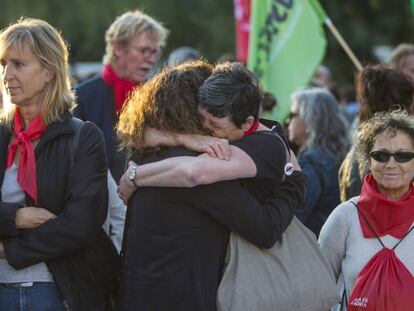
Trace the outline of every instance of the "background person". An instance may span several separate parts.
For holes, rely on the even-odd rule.
[[[306,196],[304,202],[296,211],[296,216],[310,229],[318,236],[322,226],[331,212],[339,203],[338,170],[350,146],[350,141],[347,133],[348,125],[340,110],[339,104],[331,93],[323,88],[312,88],[293,93],[290,112],[289,135],[289,140],[299,146],[298,161],[307,180]]]
[[[261,103],[259,114],[262,118],[263,114],[270,113],[276,108],[277,104],[277,100],[275,96],[272,93],[268,92],[264,92],[263,97],[263,99]]]
[[[74,113],[81,119],[94,122],[102,130],[105,140],[107,156],[111,173],[117,183],[125,168],[126,154],[119,151],[114,127],[118,120],[118,115],[130,91],[144,82],[149,72],[155,65],[161,52],[161,48],[165,43],[168,32],[158,21],[140,11],[136,10],[127,12],[116,18],[105,33],[106,52],[103,58],[104,68],[101,75],[83,82],[76,89],[78,105]]]
[[[114,247],[102,228],[107,213],[107,169],[103,138],[98,128],[91,123],[85,123],[81,129],[76,153],[72,156],[72,144],[76,130],[70,110],[75,104],[74,94],[70,90],[67,47],[58,31],[44,21],[36,19],[22,19],[0,32],[0,54],[1,80],[5,94],[11,102],[11,111],[0,120],[0,174],[1,180],[0,230],[0,309],[4,311],[30,308],[30,310],[100,310],[104,305],[110,288],[114,281],[118,261]]]
[[[388,68],[383,65],[366,66],[362,71],[358,72],[355,79],[357,94],[360,105],[359,118],[355,119],[354,130],[358,127],[359,122],[367,121],[374,113],[384,111],[391,111],[397,109],[401,109],[412,113],[413,109],[414,84],[406,75],[396,70]],[[339,174],[340,198],[342,202],[360,194],[363,180],[368,173],[368,168],[366,162],[360,160],[356,155],[355,148],[351,148],[340,167]]]
[[[409,76],[414,82],[414,44],[402,43],[395,48],[390,57],[388,61],[388,64],[390,68],[400,71]]]
[[[320,233],[319,242],[337,277],[342,272],[348,298],[352,295],[357,277],[365,266],[382,248],[381,244],[364,219],[363,214],[384,245],[390,252],[404,236],[412,226],[414,219],[414,195],[412,181],[414,174],[414,120],[403,112],[383,113],[377,114],[362,124],[358,132],[356,150],[362,161],[367,162],[372,173],[365,178],[360,196],[352,198],[338,206],[328,218]],[[390,293],[386,304],[383,296],[369,297],[369,306],[373,311],[380,307],[384,310],[409,310],[414,304],[413,291],[414,258],[412,250],[414,243],[414,233],[410,233],[404,239],[393,251],[401,262],[399,271],[388,270],[388,275],[397,275],[408,268],[409,274],[409,280],[401,278],[399,288],[386,287],[390,279],[378,274],[381,284],[371,284],[375,289],[375,293]],[[408,294],[409,301],[401,299],[397,292]],[[393,266],[391,258],[388,262],[388,267]],[[361,212],[359,214],[356,205]]]
[[[185,46],[174,49],[170,54],[169,53],[167,65],[170,66],[176,65],[187,61],[193,61],[201,59],[201,53],[196,49],[192,47]]]
[[[107,179],[108,185],[108,214],[103,227],[108,236],[110,237],[118,253],[120,253],[122,247],[122,243],[123,235],[126,213],[126,206],[123,202],[119,197],[117,193],[117,185],[111,174],[108,169]]]

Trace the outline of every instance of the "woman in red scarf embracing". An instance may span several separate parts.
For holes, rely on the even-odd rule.
[[[414,310],[414,232],[412,232],[414,217],[414,191],[412,182],[414,175],[414,119],[403,112],[386,112],[377,114],[361,125],[358,131],[356,149],[362,160],[368,163],[371,173],[365,178],[362,188],[361,195],[339,205],[330,216],[321,231],[319,242],[340,281],[340,287],[344,287],[342,304],[343,310],[354,310],[397,311]]]
[[[36,19],[22,19],[0,32],[0,60],[1,84],[5,99],[12,104],[0,121],[0,310],[99,310],[103,308],[109,287],[113,283],[117,261],[116,251],[102,229],[106,216],[108,194],[107,185],[105,149],[102,135],[96,126],[73,118],[70,109],[74,107],[75,103],[68,76],[68,52],[67,47],[59,32],[46,22]]]

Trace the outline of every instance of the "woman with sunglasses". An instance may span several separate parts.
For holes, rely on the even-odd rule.
[[[359,304],[366,305],[367,310],[377,310],[379,303],[389,302],[379,310],[411,310],[414,305],[414,254],[412,250],[414,246],[414,232],[410,233],[414,218],[414,191],[412,183],[414,175],[414,119],[403,112],[380,112],[362,124],[357,135],[356,151],[363,162],[368,164],[371,173],[364,178],[361,195],[339,205],[331,214],[321,230],[319,242],[338,278],[342,274],[349,303],[348,310],[353,310]],[[364,290],[369,292],[369,286],[377,288],[359,300],[354,296],[361,291],[363,283],[370,278],[370,270],[376,272],[376,278],[384,277],[377,285],[375,281],[368,282]],[[391,275],[396,275],[401,280],[406,276],[408,281],[402,281],[398,287],[393,285]],[[385,266],[387,273],[382,275],[380,269]],[[384,259],[379,256],[387,258],[386,266]],[[390,261],[388,256],[394,257]],[[395,262],[399,263],[392,268]]]
[[[397,70],[389,68],[384,65],[371,65],[358,72],[355,77],[355,83],[358,100],[360,105],[359,116],[354,121],[351,127],[351,132],[352,136],[359,123],[364,122],[378,112],[395,110],[398,107],[410,113],[414,113],[413,107],[414,85],[410,78]],[[356,155],[355,148],[352,148],[348,153],[343,161],[339,170],[339,177],[340,197],[341,203],[360,194],[363,181],[368,172],[365,162],[361,162]]]
[[[328,90],[321,88],[311,88],[295,92],[292,96],[292,104],[290,109],[289,140],[299,146],[298,161],[308,181],[304,203],[296,211],[296,216],[310,229],[318,236],[322,226],[333,209],[340,203],[339,198],[338,171],[340,165],[349,149],[350,143],[347,133],[347,122],[339,109],[339,105],[335,98]]]

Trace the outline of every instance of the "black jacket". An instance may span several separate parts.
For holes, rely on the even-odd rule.
[[[125,151],[120,151],[118,147],[118,141],[114,128],[118,120],[118,117],[115,111],[115,103],[113,89],[106,85],[100,76],[98,76],[82,82],[76,89],[78,105],[75,110],[75,115],[79,118],[86,121],[90,121],[96,124],[102,131],[104,136],[106,147],[106,152],[108,160],[108,165],[112,175],[117,183],[125,170],[126,159],[126,155]]]
[[[85,123],[81,130],[77,149],[72,159],[72,141],[75,131],[70,121],[71,115],[67,114],[63,122],[57,122],[50,124],[35,149],[37,171],[38,205],[57,215],[55,219],[49,220],[37,228],[17,231],[14,224],[14,218],[18,205],[0,201],[0,237],[4,242],[6,259],[11,266],[16,269],[24,268],[40,262],[45,262],[52,274],[63,299],[67,301],[71,310],[82,311],[89,311],[95,306],[103,304],[107,290],[113,282],[118,266],[118,258],[114,247],[102,229],[107,213],[108,196],[107,183],[107,168],[102,134],[93,123]],[[10,131],[5,127],[0,125],[0,185],[3,181],[7,150],[10,138]],[[26,206],[34,206],[33,200],[26,195]]]

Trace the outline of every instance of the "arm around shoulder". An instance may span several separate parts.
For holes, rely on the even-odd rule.
[[[248,154],[241,149],[235,146],[230,146],[231,154],[230,159],[226,161],[211,157],[207,154],[203,154],[196,157],[190,162],[182,163],[179,167],[188,180],[190,185],[194,186],[198,185],[209,184],[220,181],[256,177],[257,169],[255,164]]]
[[[257,171],[255,164],[251,158],[241,149],[231,145],[231,158],[227,161],[211,157],[207,154],[202,154],[195,157],[190,156],[174,157],[160,161],[138,166],[135,183],[142,187],[193,187],[199,185],[210,184],[219,181],[230,180],[253,177],[256,175]]]

